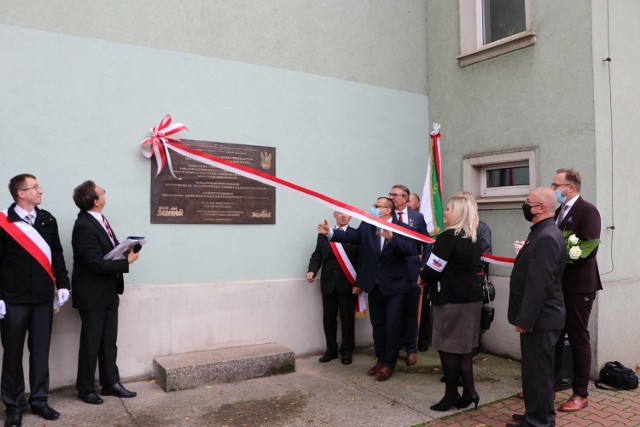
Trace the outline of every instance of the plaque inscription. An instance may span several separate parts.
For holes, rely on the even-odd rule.
[[[181,179],[175,179],[166,169],[156,178],[157,166],[155,161],[151,161],[151,224],[275,224],[276,191],[274,187],[196,161],[171,151],[172,165],[176,176]],[[274,176],[276,172],[276,147],[269,147],[182,139],[182,143],[188,148],[219,157],[259,171]]]

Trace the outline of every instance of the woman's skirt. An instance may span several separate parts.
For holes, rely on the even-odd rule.
[[[482,301],[459,304],[450,304],[436,305],[432,306],[433,314],[433,322],[432,347],[440,351],[459,354],[465,354],[470,353],[479,346],[480,326],[480,321]]]

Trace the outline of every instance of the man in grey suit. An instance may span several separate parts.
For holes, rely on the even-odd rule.
[[[546,188],[537,188],[530,193],[522,207],[525,219],[533,223],[530,233],[516,258],[510,280],[510,290],[508,312],[508,320],[520,335],[522,362],[521,368],[525,407],[525,414],[515,414],[511,417],[519,424],[506,424],[513,425],[555,426],[554,389],[555,380],[554,369],[555,347],[565,322],[565,309],[562,288],[562,277],[566,261],[566,248],[562,234],[554,222],[556,200],[553,190]]]

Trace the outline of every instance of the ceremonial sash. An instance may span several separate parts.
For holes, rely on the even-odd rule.
[[[52,260],[51,249],[47,243],[37,231],[31,226],[21,221],[15,222],[8,221],[7,210],[0,212],[0,226],[43,267],[53,281],[55,288],[55,280],[52,268]]]
[[[356,287],[356,280],[357,274],[341,243],[329,242],[334,255],[344,274],[352,287]],[[366,300],[363,292],[357,296],[356,307],[356,317],[361,318],[366,316]]]

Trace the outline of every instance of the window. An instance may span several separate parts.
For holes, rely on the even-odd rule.
[[[477,155],[463,159],[463,187],[465,191],[470,191],[477,196],[479,208],[492,209],[509,209],[520,206],[523,200],[535,186],[536,181],[535,168],[535,153],[532,149],[523,151]]]
[[[535,32],[532,32],[530,6],[531,0],[459,0],[460,16],[461,53],[458,58],[461,66],[465,66],[471,64],[531,45],[535,43]]]

